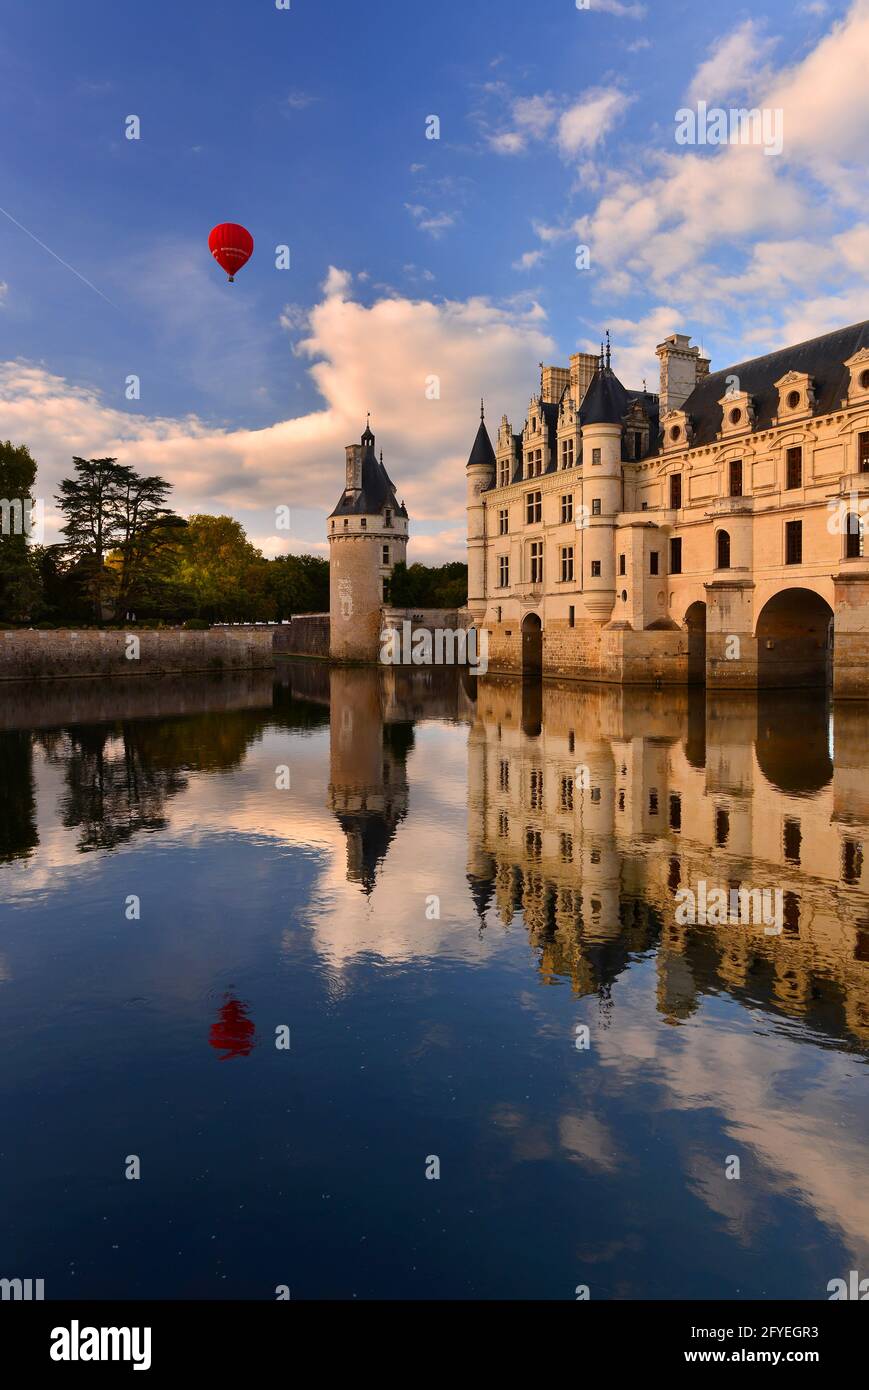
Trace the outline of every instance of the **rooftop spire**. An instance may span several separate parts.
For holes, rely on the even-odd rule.
[[[481,421],[484,421],[485,416],[484,415],[484,402],[481,396],[480,409],[480,415]]]
[[[611,362],[611,350],[609,329],[606,329],[606,368],[610,370]]]

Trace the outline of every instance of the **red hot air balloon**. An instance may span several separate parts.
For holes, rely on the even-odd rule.
[[[233,223],[223,223],[213,227],[208,240],[209,248],[214,258],[227,273],[231,284],[234,280],[235,273],[247,263],[254,249],[254,242],[252,236],[243,226]]]

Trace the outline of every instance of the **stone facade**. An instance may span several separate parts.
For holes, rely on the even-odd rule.
[[[869,696],[869,557],[862,532],[869,501],[869,323],[862,323],[716,373],[686,335],[674,333],[658,346],[660,392],[625,389],[612,370],[609,345],[597,358],[576,354],[568,367],[544,367],[520,434],[503,418],[494,444],[478,435],[467,466],[468,618],[489,631],[490,668],[618,682],[698,682],[717,689],[828,684],[841,696]]]

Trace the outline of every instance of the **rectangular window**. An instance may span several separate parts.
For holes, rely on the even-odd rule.
[[[507,813],[502,810],[499,814],[499,836],[502,838],[507,838],[509,834],[509,818]]]
[[[532,769],[530,775],[530,809],[543,810],[543,771],[540,769]]]
[[[601,448],[592,448],[592,465],[601,465]]]
[[[509,761],[503,759],[499,761],[499,789],[505,792],[509,791],[510,779],[510,770]]]
[[[784,857],[788,862],[799,865],[801,857],[801,829],[799,820],[786,818],[784,822],[783,833],[783,845]]]
[[[869,472],[869,432],[864,432],[859,434],[858,439],[858,468],[860,472]]]
[[[786,524],[786,532],[785,559],[787,564],[802,564],[802,521],[791,521]]]
[[[360,521],[361,529],[367,529],[367,517],[362,517]]]
[[[573,494],[561,496],[561,523],[569,523],[573,521]]]
[[[598,560],[591,560],[591,577],[600,577],[601,573],[601,562]]]
[[[508,486],[510,479],[510,463],[509,459],[504,459],[499,462],[499,486]]]
[[[788,448],[786,455],[786,489],[794,489],[802,486],[802,451],[801,447]]]
[[[570,604],[568,612],[568,621],[570,629],[575,627],[575,606]],[[572,738],[572,732],[571,734],[571,740]]]
[[[670,574],[682,574],[682,537],[674,537],[670,539]]]
[[[649,554],[649,571],[650,575],[659,575],[659,551],[651,551]]]
[[[561,548],[561,582],[568,582],[573,581],[574,575],[574,549],[571,545]]]
[[[388,508],[385,511],[385,528],[392,528],[393,524],[393,514],[392,509]]]
[[[537,476],[541,475],[543,471],[542,456],[542,450],[536,450],[534,457],[534,474]]]
[[[382,564],[387,567],[390,563],[390,548],[388,544],[382,546]]]
[[[562,469],[572,468],[574,463],[574,440],[571,438],[562,441]]]
[[[530,524],[541,521],[542,517],[542,496],[541,491],[526,493],[526,523]]]
[[[567,863],[572,863],[573,859],[573,840],[571,835],[563,832],[560,836],[560,853],[562,862]]]
[[[743,477],[742,460],[731,460],[729,464],[729,495],[732,497],[739,497],[743,495]]]
[[[498,515],[499,525],[499,535],[505,535],[508,533],[509,525],[509,512],[507,508],[499,509]]]
[[[573,796],[574,788],[574,779],[571,777],[563,777],[561,780],[561,809],[564,811],[572,811],[574,808],[574,800]]]
[[[620,576],[624,576],[626,573],[626,555],[622,553],[623,554],[619,554],[618,563],[618,571]]]
[[[498,579],[499,587],[504,588],[509,586],[509,556],[505,555],[501,555],[498,559]]]
[[[601,515],[601,499],[595,497],[592,501],[592,515],[597,516]]]
[[[536,541],[531,543],[530,548],[530,581],[533,583],[542,583],[543,579],[543,541]]]
[[[682,474],[670,474],[670,505],[671,509],[680,509],[682,505]]]
[[[843,843],[842,852],[842,878],[845,883],[851,885],[858,883],[862,875],[863,861],[862,843],[847,838]]]
[[[671,829],[678,832],[681,828],[681,798],[679,794],[675,793],[671,793],[669,799],[669,824]]]

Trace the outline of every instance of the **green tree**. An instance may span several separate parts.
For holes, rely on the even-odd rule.
[[[0,498],[2,502],[2,530],[0,534],[0,621],[18,622],[28,620],[39,607],[41,592],[38,568],[27,535],[37,465],[26,446],[0,440]]]
[[[73,459],[75,478],[62,480],[56,500],[65,520],[60,532],[65,536],[65,547],[69,558],[77,567],[82,585],[91,600],[97,621],[102,621],[109,593],[109,584],[116,584],[116,578],[106,568],[106,558],[122,536],[121,497],[127,470],[113,458],[85,459],[74,455]]]
[[[171,486],[158,476],[141,476],[128,465],[118,463],[115,458],[84,459],[76,456],[73,460],[75,477],[63,480],[56,500],[66,522],[61,529],[69,569],[90,601],[98,622],[110,612],[122,616],[143,586],[154,582],[156,562],[163,551],[174,546],[183,523],[165,504]]]
[[[467,603],[467,566],[460,562],[451,562],[439,567],[428,567],[418,563],[408,567],[400,561],[394,568],[390,583],[390,602],[398,607],[417,608],[458,608]]]
[[[324,612],[329,610],[329,562],[319,557],[287,555],[279,557],[269,563],[268,585],[272,603],[272,616],[279,621],[299,613]]]
[[[176,576],[178,582],[190,593],[195,615],[213,621],[241,621],[267,618],[271,606],[266,583],[268,563],[248,539],[242,525],[232,517],[197,514],[190,517],[178,553]]]
[[[118,510],[121,540],[111,559],[117,578],[115,617],[120,618],[131,609],[155,610],[162,606],[171,571],[171,560],[180,543],[180,533],[187,523],[165,505],[172,486],[159,476],[142,476],[128,469],[119,481],[119,503]]]

